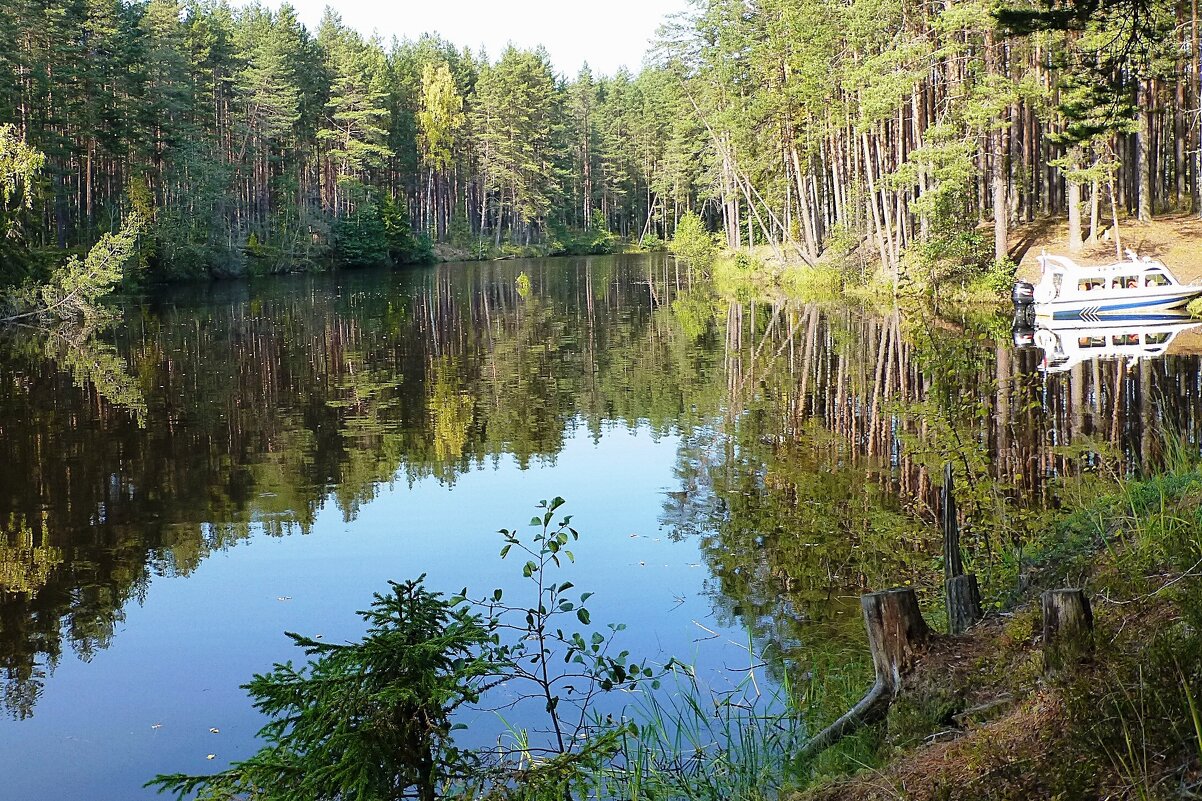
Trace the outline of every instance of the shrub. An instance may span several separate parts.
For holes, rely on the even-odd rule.
[[[696,213],[687,213],[679,220],[673,237],[668,247],[673,254],[686,261],[702,267],[708,266],[712,261],[718,249],[713,235],[707,230],[701,218]]]

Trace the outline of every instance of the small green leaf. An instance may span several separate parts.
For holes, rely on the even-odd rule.
[[[591,617],[587,609],[583,608],[579,608],[577,611],[577,616],[581,623],[587,626],[590,622]]]
[[[512,547],[512,543],[508,543],[502,548],[500,552],[500,556],[502,559],[505,558]]]

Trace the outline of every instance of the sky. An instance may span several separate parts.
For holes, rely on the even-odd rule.
[[[637,73],[650,40],[667,15],[687,9],[688,0],[609,0],[603,3],[586,3],[574,0],[290,0],[302,22],[315,33],[326,5],[330,5],[342,16],[343,23],[367,35],[377,31],[386,42],[395,36],[414,40],[424,33],[437,33],[458,47],[478,51],[482,45],[492,60],[510,43],[526,48],[544,45],[556,70],[567,77],[574,77],[586,61],[595,75],[611,75],[622,65]],[[278,7],[283,0],[272,0],[271,7]]]

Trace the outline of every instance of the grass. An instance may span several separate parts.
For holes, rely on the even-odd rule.
[[[622,764],[608,775],[601,797],[626,798],[666,798],[759,801],[775,798],[791,777],[790,756],[805,742],[806,728],[786,686],[764,697],[745,686],[733,693],[714,695],[702,691],[688,676],[672,694],[646,694],[633,712],[636,722],[622,746]]]
[[[744,250],[726,252],[716,257],[709,268],[717,295],[742,302],[795,300],[807,303],[852,300],[863,302],[877,302],[894,297],[892,286],[878,281],[866,281],[838,260],[826,259],[813,266],[798,262],[781,263],[768,251],[761,247],[750,253]]]

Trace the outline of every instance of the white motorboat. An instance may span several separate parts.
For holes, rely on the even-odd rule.
[[[1127,251],[1128,260],[1100,266],[1083,266],[1066,257],[1043,254],[1038,257],[1041,268],[1041,280],[1034,286],[1021,282],[1015,286],[1014,298],[1016,305],[1032,304],[1033,316],[1062,320],[1096,321],[1110,317],[1156,319],[1187,304],[1192,298],[1202,295],[1202,284],[1181,284],[1162,262]]]
[[[1063,322],[1038,320],[1033,333],[1032,344],[1045,352],[1040,368],[1049,373],[1066,371],[1078,364],[1094,359],[1123,359],[1132,364],[1143,358],[1155,358],[1165,355],[1173,339],[1181,332],[1202,325],[1202,321],[1190,317],[1182,312],[1168,312],[1160,319],[1114,319],[1092,324],[1080,320]]]

